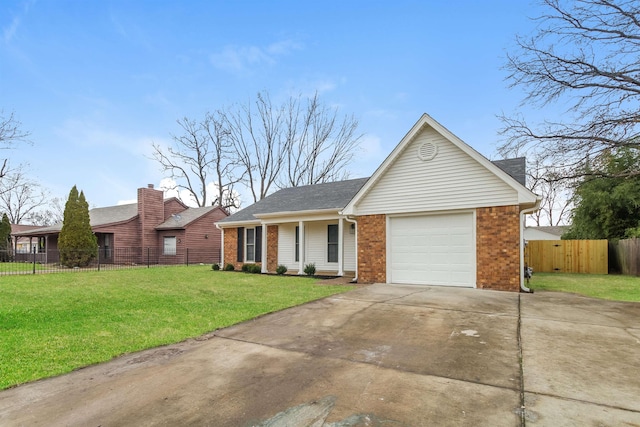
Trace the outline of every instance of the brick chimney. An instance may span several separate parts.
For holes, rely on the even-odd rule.
[[[158,236],[155,227],[164,222],[164,209],[163,192],[159,190],[155,190],[153,184],[149,184],[146,188],[139,188],[137,193],[138,205],[138,212],[140,224],[141,236],[141,246],[144,250],[148,247],[155,249],[159,247]]]

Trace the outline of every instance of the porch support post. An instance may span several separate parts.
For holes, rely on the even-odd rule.
[[[225,232],[224,228],[218,227],[216,224],[216,226],[220,232],[221,237],[220,238],[220,259],[219,263],[220,267],[220,270],[224,270],[225,265],[224,260],[224,236]]]
[[[343,254],[343,245],[344,235],[343,237],[344,229],[344,221],[341,216],[338,221],[338,271],[337,276],[344,276],[344,267],[343,263],[344,259]]]
[[[48,264],[48,254],[49,250],[48,237],[50,236],[46,235],[45,236],[45,264]],[[60,261],[59,259],[58,261]]]
[[[267,241],[267,225],[263,223],[261,225],[262,238],[261,241],[261,273],[268,273],[267,264],[267,246],[268,248]]]
[[[305,251],[305,234],[304,221],[299,221],[299,241],[298,250],[299,268],[298,275],[304,275],[304,269],[305,261],[304,257]]]

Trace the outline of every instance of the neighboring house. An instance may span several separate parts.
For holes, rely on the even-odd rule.
[[[34,241],[28,237],[16,237],[15,235],[18,233],[27,232],[31,232],[44,228],[43,226],[28,225],[16,224],[11,224],[11,245],[13,249],[14,253],[31,253],[38,248],[38,240]]]
[[[530,227],[525,227],[524,233],[524,237],[526,241],[540,240],[560,240],[563,233],[568,230],[569,226],[534,226]]]
[[[493,163],[474,150],[425,113],[371,177],[281,190],[217,223],[223,230],[223,261],[239,268],[245,263],[261,263],[263,272],[275,272],[278,265],[285,265],[291,273],[303,274],[306,264],[314,263],[318,272],[340,276],[353,275],[361,283],[379,282],[411,284],[459,286],[518,291],[523,284],[523,215],[539,208],[539,198],[524,187],[524,159],[514,159]]]
[[[169,263],[178,262],[176,256],[184,254],[187,248],[190,252],[190,262],[216,263],[220,261],[220,248],[221,234],[215,223],[228,215],[224,209],[215,206],[196,208],[190,208],[175,198],[163,199],[163,192],[150,185],[146,188],[138,188],[137,203],[100,208],[90,209],[90,223],[99,245],[101,262],[108,263],[119,262],[118,257],[127,262],[141,263],[152,254],[154,263]],[[36,246],[46,257],[43,262],[57,262],[58,237],[62,227],[62,223],[49,227],[41,227],[33,230],[14,233],[17,238],[39,242]]]

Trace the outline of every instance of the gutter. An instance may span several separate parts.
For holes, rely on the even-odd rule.
[[[533,293],[533,290],[525,286],[524,269],[524,231],[525,215],[537,211],[539,208],[541,203],[541,199],[537,198],[534,206],[530,208],[520,211],[520,237],[521,241],[520,248],[520,287],[521,291],[528,293]]]
[[[350,219],[347,215],[343,218],[348,222],[353,223],[355,227],[355,275],[354,279],[352,279],[351,283],[357,283],[358,279],[358,234],[357,221],[354,219]]]

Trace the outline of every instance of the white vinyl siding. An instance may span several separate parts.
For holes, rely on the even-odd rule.
[[[388,220],[389,239],[388,244],[388,281],[392,283],[454,286],[475,287],[475,238],[473,212],[448,214],[392,217]]]
[[[337,221],[330,221],[305,222],[305,236],[304,240],[305,244],[305,264],[314,263],[317,271],[333,271],[337,272],[338,264],[335,262],[329,263],[327,259],[328,245],[328,224],[337,224]],[[278,225],[278,264],[282,264],[286,266],[289,271],[297,271],[299,263],[295,261],[295,228],[299,223],[287,223]],[[355,234],[349,234],[350,223],[344,221],[343,259],[345,271],[355,271]]]
[[[388,170],[363,198],[356,207],[358,215],[389,213],[420,212],[518,204],[518,196],[516,191],[475,160],[430,127],[426,126],[398,157]],[[427,141],[437,145],[437,155],[430,161],[422,161],[418,155],[420,146]]]
[[[298,264],[295,260],[295,230],[297,223],[291,223],[287,224],[280,224],[278,227],[278,263],[286,266],[289,271],[297,271],[298,267]]]

